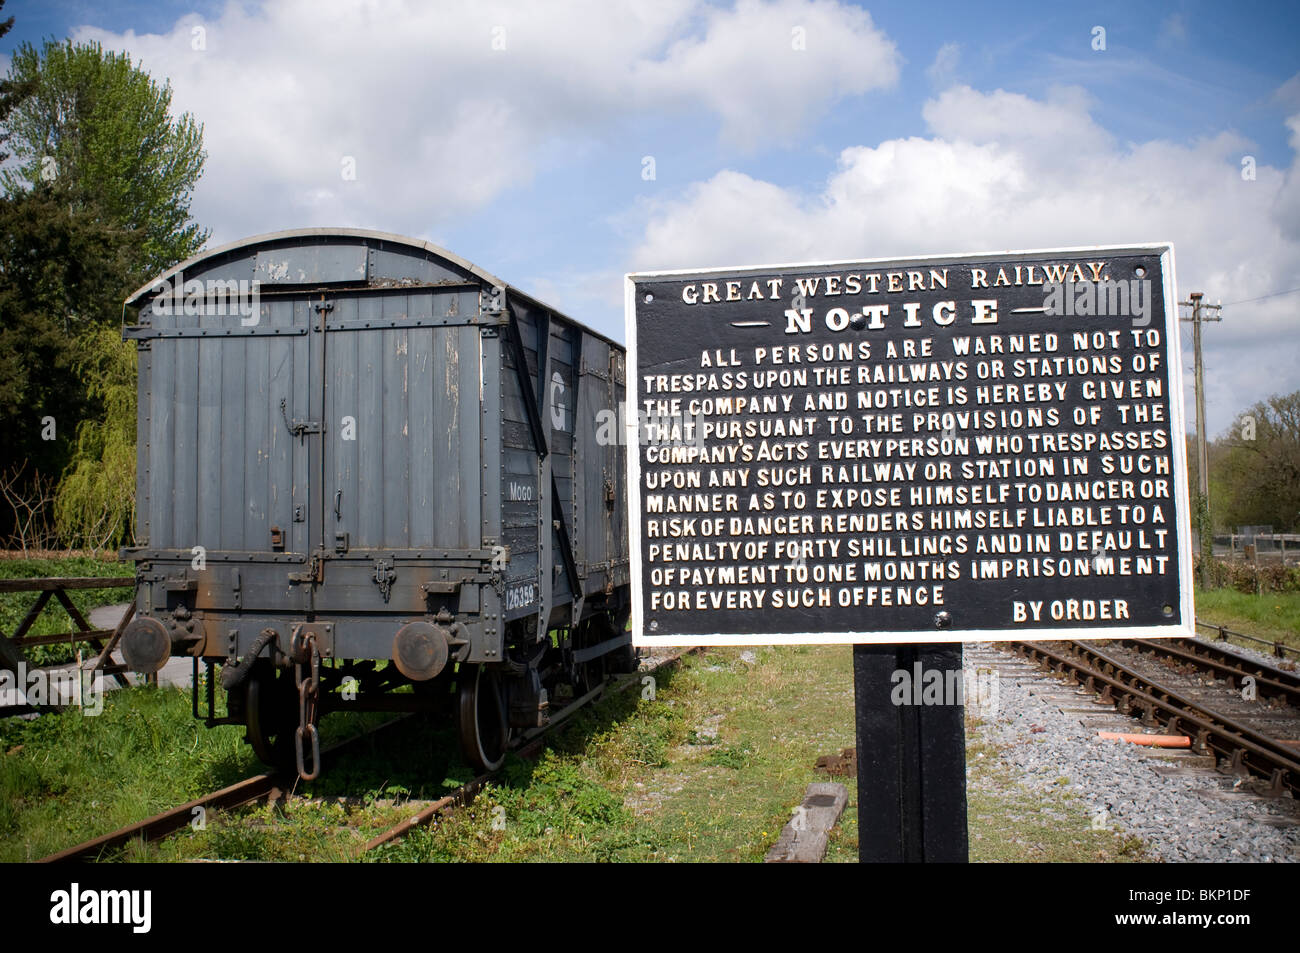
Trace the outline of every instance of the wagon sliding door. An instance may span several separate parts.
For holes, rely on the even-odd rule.
[[[314,385],[309,349],[309,307],[304,300],[263,300],[257,325],[244,327],[237,316],[182,316],[152,314],[152,325],[127,329],[126,336],[140,340],[139,365],[141,380],[138,428],[142,465],[137,475],[138,537],[146,552],[182,551],[187,559],[196,546],[209,558],[215,554],[283,554],[283,558],[302,557],[316,541],[309,535],[308,445],[291,432],[294,409],[307,406]]]
[[[394,291],[384,295],[336,296],[326,324],[324,389],[323,546],[337,556],[441,557],[445,554],[481,548],[479,481],[479,369],[480,327],[453,322],[458,294]],[[465,302],[477,308],[477,294]]]

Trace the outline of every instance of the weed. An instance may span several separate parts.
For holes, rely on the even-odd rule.
[[[240,824],[220,824],[209,828],[206,843],[212,856],[230,860],[257,861],[272,859],[271,851],[265,831],[252,830]]]
[[[738,770],[749,765],[754,757],[754,751],[749,743],[735,745],[727,745],[711,753],[705,763],[709,765],[723,767]]]

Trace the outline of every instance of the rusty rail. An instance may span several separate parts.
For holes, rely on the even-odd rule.
[[[150,842],[159,840],[192,824],[195,818],[204,816],[208,809],[231,809],[269,797],[285,780],[276,774],[266,773],[249,778],[136,823],[42,858],[40,863],[57,863],[76,860],[97,860],[107,852],[123,847],[133,841]]]
[[[160,840],[191,825],[196,817],[210,809],[229,810],[266,799],[275,799],[292,790],[297,781],[296,775],[290,770],[283,772],[273,771],[256,775],[145,819],[42,858],[41,863],[97,860],[107,852],[122,848],[133,841],[145,843]],[[385,722],[368,731],[342,740],[322,751],[322,758],[331,761],[366,739],[370,739],[404,721],[408,716],[404,715]]]
[[[114,629],[94,629],[68,595],[68,590],[134,588],[136,580],[133,576],[110,577],[38,577],[23,579],[0,579],[0,594],[19,592],[39,592],[37,599],[19,624],[12,637],[0,632],[0,668],[16,672],[20,666],[28,663],[23,649],[32,646],[83,641],[89,643],[98,654],[88,671],[101,671],[117,680],[121,686],[127,685],[124,675],[125,667],[111,663],[111,653],[135,611],[134,600]],[[53,599],[62,606],[76,627],[74,631],[49,635],[31,635],[27,633]],[[16,706],[5,709],[9,714],[28,710],[28,706]]]
[[[1251,773],[1269,780],[1272,794],[1280,795],[1289,790],[1293,796],[1300,796],[1300,755],[1276,740],[1185,696],[1143,674],[1136,672],[1090,645],[1076,641],[1054,644],[1022,642],[1007,643],[1017,652],[1064,675],[1115,704],[1122,713],[1130,715],[1139,710],[1148,724],[1162,724],[1170,734],[1184,733],[1194,737],[1193,750],[1229,760],[1233,771],[1240,774]]]
[[[1231,685],[1236,681],[1249,677],[1254,679],[1261,698],[1275,698],[1291,706],[1300,708],[1300,675],[1229,651],[1202,640],[1176,639],[1154,641],[1136,638],[1124,638],[1119,644],[1136,648],[1141,652],[1156,654],[1213,674],[1217,678],[1227,679]]]
[[[1230,637],[1261,645],[1268,646],[1276,657],[1285,659],[1289,654],[1300,659],[1300,650],[1279,640],[1268,640],[1230,629],[1217,623],[1196,619],[1195,625],[1202,628],[1213,630],[1217,633],[1217,641],[1227,641]]]
[[[692,647],[677,651],[646,670],[634,673],[621,682],[611,685],[608,681],[572,702],[544,727],[531,730],[523,736],[524,745],[513,752],[521,758],[532,759],[544,751],[548,735],[589,702],[609,688],[616,694],[639,684],[642,676],[674,666],[683,656],[699,651],[700,647]],[[418,812],[373,838],[362,847],[360,853],[364,854],[405,837],[411,830],[430,823],[457,807],[464,807],[471,803],[480,790],[498,774],[500,770],[480,775],[443,797],[427,805]]]

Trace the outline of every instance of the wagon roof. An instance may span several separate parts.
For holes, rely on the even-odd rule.
[[[396,244],[419,250],[469,273],[490,285],[503,287],[510,294],[534,306],[558,315],[598,337],[621,348],[623,344],[569,317],[561,311],[495,276],[452,252],[433,243],[393,233],[361,228],[330,228],[318,227],[285,230],[253,236],[205,250],[165,271],[132,293],[125,301],[126,306],[140,308],[161,283],[199,264],[236,257],[260,246],[282,243],[294,239],[359,238]]]

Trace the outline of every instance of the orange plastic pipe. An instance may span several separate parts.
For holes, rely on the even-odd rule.
[[[1164,748],[1191,748],[1191,739],[1187,736],[1162,735],[1154,734],[1134,734],[1100,731],[1098,735],[1099,739],[1124,741],[1140,745]]]

